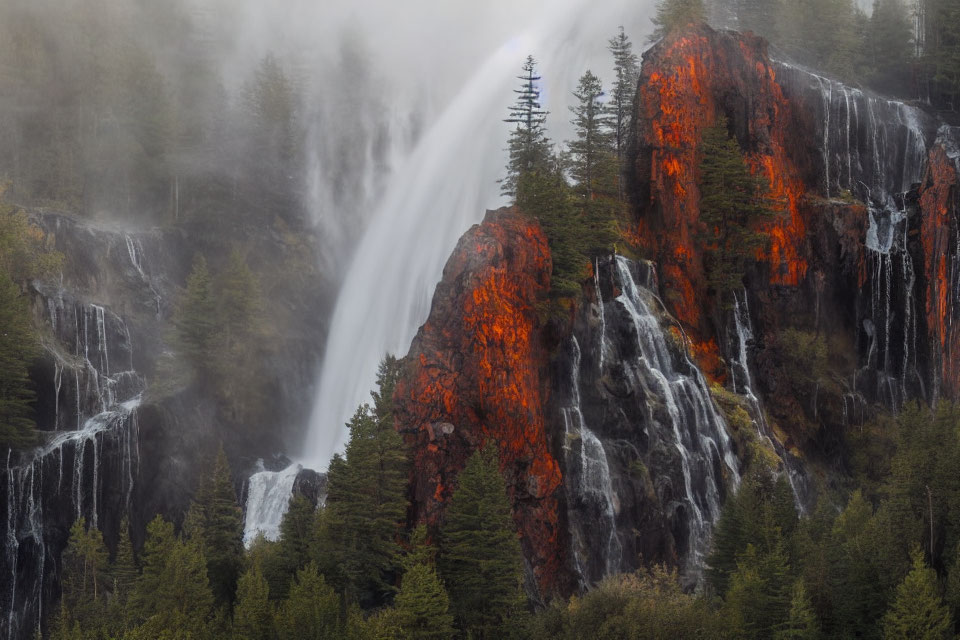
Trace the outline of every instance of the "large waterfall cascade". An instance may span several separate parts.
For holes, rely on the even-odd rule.
[[[572,136],[565,111],[580,74],[588,68],[608,79],[612,65],[605,43],[622,24],[639,44],[649,29],[650,1],[615,0],[599,6],[584,0],[564,0],[550,4],[548,12],[535,11],[514,26],[514,36],[490,53],[483,64],[461,75],[466,79],[459,92],[436,115],[425,118],[426,128],[408,155],[394,158],[395,167],[385,180],[382,193],[342,283],[331,323],[318,390],[303,452],[295,458],[306,467],[324,470],[333,454],[343,449],[347,436],[346,423],[374,386],[378,363],[387,353],[404,356],[417,330],[428,316],[433,293],[446,261],[461,235],[482,217],[486,209],[504,204],[496,181],[502,177],[509,129],[502,119],[512,99],[520,67],[529,53],[540,61],[542,104],[557,115],[548,123],[552,139],[559,141]],[[286,499],[267,493],[248,494],[247,511],[262,514],[263,522],[247,519],[247,538],[266,531],[286,511]],[[285,484],[261,476],[258,480],[278,491],[285,490]],[[278,513],[250,501],[257,496],[280,509]]]

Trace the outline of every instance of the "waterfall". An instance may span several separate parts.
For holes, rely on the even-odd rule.
[[[297,474],[302,470],[302,466],[297,464],[291,465],[282,471],[274,473],[264,470],[260,461],[261,470],[249,478],[247,488],[247,506],[244,522],[244,544],[248,549],[260,534],[266,539],[276,541],[280,536],[280,526],[287,509]]]
[[[907,395],[923,386],[917,359],[917,321],[919,314],[915,297],[916,275],[913,259],[907,249],[910,212],[908,194],[922,179],[928,153],[936,128],[932,119],[918,108],[850,87],[797,66],[780,62],[777,66],[778,80],[787,94],[800,108],[811,113],[814,126],[823,128],[819,131],[824,165],[824,193],[829,198],[850,194],[867,205],[868,226],[865,240],[869,290],[868,316],[859,319],[867,352],[856,378],[863,384],[875,381],[869,392],[894,411],[898,410]]]
[[[139,463],[139,429],[137,414],[145,384],[141,376],[131,369],[111,372],[110,355],[114,362],[133,361],[130,335],[125,323],[105,306],[68,300],[61,289],[44,295],[55,339],[43,341],[46,353],[53,359],[55,406],[52,425],[38,425],[45,430],[46,442],[32,450],[7,454],[3,500],[6,529],[0,567],[3,583],[9,585],[9,593],[0,594],[0,605],[8,613],[0,623],[0,630],[8,638],[20,637],[40,619],[52,579],[47,560],[59,552],[62,540],[57,537],[76,518],[85,517],[90,526],[99,526],[104,509],[129,510]],[[64,373],[74,377],[73,393],[63,383]],[[109,447],[111,463],[103,459]]]
[[[730,368],[734,392],[743,395],[748,403],[752,420],[757,428],[758,435],[769,444],[783,462],[785,471],[794,497],[795,506],[801,515],[805,514],[811,491],[808,478],[801,464],[772,433],[769,427],[764,409],[753,388],[753,382],[749,360],[748,346],[753,343],[754,337],[746,289],[742,292],[743,300],[735,292],[733,315],[734,324],[736,356]],[[736,383],[738,371],[740,383]]]
[[[595,578],[602,578],[616,573],[620,570],[623,552],[616,525],[617,499],[613,489],[609,465],[603,444],[586,425],[580,404],[580,373],[581,353],[578,341],[575,336],[571,342],[571,357],[570,405],[561,409],[565,430],[564,448],[566,481],[565,486],[570,509],[585,513],[584,521],[570,517],[570,530],[572,545],[572,553],[581,585],[584,589],[594,582],[588,572],[585,557],[598,552],[603,560],[604,572]],[[600,549],[587,548],[587,539],[598,538],[605,541]]]
[[[682,499],[688,514],[687,566],[694,571],[701,566],[709,545],[709,535],[713,524],[720,515],[722,482],[721,465],[725,465],[732,485],[739,485],[739,466],[724,422],[714,405],[705,379],[696,366],[690,361],[685,348],[672,345],[652,308],[659,302],[653,293],[639,285],[634,277],[630,261],[618,255],[614,264],[622,292],[614,301],[627,313],[635,337],[637,356],[630,362],[623,363],[631,387],[663,402],[667,419],[665,438],[672,436],[672,446],[678,454],[683,483]]]

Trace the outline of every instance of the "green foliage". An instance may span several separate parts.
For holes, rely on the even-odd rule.
[[[234,640],[272,640],[274,631],[273,624],[273,614],[269,598],[269,588],[259,564],[255,563],[240,577],[237,587],[237,602],[234,608],[232,629]]]
[[[186,517],[185,530],[190,540],[197,543],[207,561],[207,572],[213,593],[218,604],[229,605],[233,600],[238,578],[243,563],[243,526],[241,509],[237,503],[230,470],[226,455],[221,446],[209,474],[203,478]]]
[[[522,587],[522,558],[519,541],[514,530],[511,506],[507,497],[505,482],[500,472],[497,453],[492,445],[471,455],[457,479],[457,487],[449,503],[441,533],[438,569],[449,590],[452,611],[460,629],[470,636],[478,639],[503,637],[523,610],[525,605]]]
[[[277,611],[275,622],[278,640],[323,640],[340,636],[342,627],[340,617],[340,599],[320,574],[315,563],[310,562],[298,572],[294,581],[289,590],[289,595]]]
[[[31,446],[37,442],[32,404],[35,396],[27,369],[39,351],[39,344],[32,325],[28,299],[0,267],[0,325],[4,328],[0,335],[0,448]]]
[[[539,102],[540,96],[539,82],[542,78],[536,74],[536,62],[532,56],[528,56],[522,68],[524,74],[517,78],[522,81],[520,89],[514,91],[517,95],[517,100],[509,109],[509,117],[504,121],[516,125],[511,132],[508,145],[509,160],[506,169],[506,176],[501,182],[502,195],[517,196],[520,179],[528,173],[544,171],[549,168],[551,161],[550,140],[546,137],[545,126],[547,112],[542,110]]]
[[[179,302],[173,322],[176,329],[177,347],[191,365],[201,374],[206,372],[216,353],[215,340],[217,334],[216,309],[212,278],[205,259],[201,254],[194,258],[192,270],[188,278],[185,291]]]
[[[412,640],[447,640],[454,637],[453,618],[449,611],[449,598],[431,562],[420,561],[408,568],[403,576],[400,589],[395,600],[395,620],[403,631],[402,637]]]
[[[769,638],[788,621],[791,607],[791,587],[790,568],[782,543],[766,551],[761,551],[752,544],[748,543],[746,550],[738,555],[737,568],[730,576],[728,591],[726,595],[724,608],[736,638],[753,639]]]
[[[349,603],[371,604],[380,602],[393,593],[392,581],[399,567],[400,547],[397,541],[403,527],[407,506],[406,490],[408,473],[407,448],[394,428],[392,401],[393,389],[399,376],[400,362],[389,356],[381,363],[378,375],[379,392],[374,394],[374,407],[366,405],[359,408],[349,423],[350,436],[344,457],[335,456],[328,469],[328,493],[325,508],[318,522],[318,564],[335,585],[343,590]]]
[[[139,573],[130,534],[129,521],[124,517],[121,522],[116,552],[111,567],[111,572],[114,582],[114,590],[119,605],[124,606],[133,588]]]
[[[614,147],[618,161],[622,163],[624,156],[635,106],[640,70],[638,56],[632,51],[632,43],[621,26],[619,33],[608,41],[608,48],[614,59],[615,80],[610,100],[607,106],[613,129]],[[618,176],[618,195],[622,201],[624,197],[623,189]]]
[[[538,614],[529,625],[528,637],[534,640],[578,640],[585,638],[600,640],[612,640],[624,638],[656,638],[664,640],[684,640],[690,638],[726,638],[724,621],[705,599],[683,592],[675,572],[669,572],[664,567],[656,566],[650,570],[610,577],[581,597],[574,596],[567,605],[556,605]]]
[[[953,637],[952,623],[949,611],[940,597],[937,582],[936,573],[925,564],[922,551],[915,549],[912,553],[912,568],[896,591],[896,597],[890,609],[883,619],[883,635],[885,640],[941,640]]]
[[[655,41],[664,37],[674,30],[683,28],[692,23],[701,23],[705,21],[706,12],[703,0],[661,0],[657,6],[656,13],[652,19],[655,29],[649,40]]]
[[[93,526],[87,527],[85,520],[80,517],[71,527],[68,545],[62,556],[62,596],[61,605],[67,626],[79,626],[89,631],[96,629],[105,622],[105,614],[110,583],[109,579],[108,554],[101,533]]]
[[[818,640],[821,636],[819,625],[812,603],[805,586],[803,580],[797,580],[794,585],[791,597],[789,615],[785,624],[774,636],[775,640]]]
[[[765,195],[769,187],[751,173],[737,142],[728,133],[726,119],[720,118],[717,124],[703,131],[699,165],[700,221],[703,229],[700,238],[705,248],[704,259],[708,285],[717,297],[722,299],[743,286],[743,278],[747,265],[755,259],[757,252],[769,243],[768,236],[757,229],[757,224],[773,215],[774,210]]]

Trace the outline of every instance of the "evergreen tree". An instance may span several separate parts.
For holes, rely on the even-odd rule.
[[[554,298],[567,298],[579,295],[582,281],[586,278],[589,261],[585,249],[585,240],[589,234],[583,218],[577,210],[573,196],[560,171],[556,169],[548,172],[537,171],[524,174],[518,183],[516,204],[520,209],[538,220],[547,238],[551,253],[552,267],[550,295]]]
[[[632,51],[632,43],[621,25],[618,35],[608,40],[608,49],[614,58],[614,70],[616,78],[608,107],[612,122],[615,152],[618,162],[623,162],[633,115],[635,111],[634,106],[638,88],[640,69],[638,57]],[[623,199],[622,181],[618,180],[619,198]]]
[[[237,603],[234,609],[232,630],[234,640],[273,640],[273,616],[269,599],[269,587],[258,562],[254,564],[239,579],[237,587]]]
[[[457,480],[457,487],[446,509],[445,521],[441,530],[441,541],[438,567],[444,582],[448,586],[452,611],[460,629],[470,637],[481,639],[502,637],[515,623],[511,617],[521,614],[523,608],[522,583],[522,557],[519,541],[514,531],[512,512],[494,446],[491,442],[485,449],[476,451],[467,461]]]
[[[403,637],[412,640],[440,640],[449,639],[454,636],[453,617],[449,612],[449,597],[435,570],[432,547],[426,543],[426,528],[422,525],[413,533],[412,548],[405,562],[406,570],[403,576],[400,590],[395,598],[394,613],[396,622],[403,631]]]
[[[610,120],[601,101],[605,94],[600,79],[588,70],[580,78],[578,88],[573,94],[577,101],[575,105],[568,107],[574,116],[571,122],[576,134],[576,139],[568,143],[570,158],[570,173],[576,184],[576,192],[588,203],[592,201],[601,193],[608,191],[616,175],[610,175],[611,167],[615,173],[615,163],[610,162],[614,141],[612,137]]]
[[[817,619],[809,596],[802,580],[797,580],[794,585],[791,600],[789,616],[783,628],[777,632],[775,636],[776,640],[818,640],[821,636]]]
[[[378,374],[379,393],[374,394],[374,408],[366,405],[359,408],[349,423],[350,436],[344,457],[335,456],[328,470],[328,494],[325,508],[319,523],[318,561],[323,570],[345,594],[348,602],[370,604],[379,602],[393,592],[392,581],[398,567],[400,549],[397,540],[402,529],[407,507],[406,491],[408,462],[405,445],[395,429],[392,411],[392,389],[397,380],[400,362],[388,357],[381,365]]]
[[[211,588],[219,605],[228,605],[232,602],[243,559],[243,531],[242,512],[237,502],[228,461],[221,445],[209,474],[201,482],[186,518],[185,529],[190,539],[198,544],[207,562],[207,572]]]
[[[883,632],[885,640],[941,640],[953,637],[952,624],[948,608],[943,603],[939,594],[936,573],[927,566],[919,549],[915,549],[912,555],[913,567],[896,591],[896,597],[889,610],[883,619]]]
[[[706,11],[703,0],[661,0],[657,6],[656,13],[652,19],[655,29],[649,40],[655,41],[664,37],[674,30],[683,28],[692,23],[703,23],[706,18]]]
[[[194,261],[192,271],[188,278],[186,290],[180,302],[174,319],[178,348],[198,373],[208,371],[215,360],[216,355],[214,343],[218,329],[216,303],[213,291],[212,278],[207,266],[206,261],[202,255],[198,255]]]
[[[94,526],[87,527],[85,520],[80,517],[71,527],[68,545],[62,556],[62,599],[61,604],[67,626],[78,625],[88,633],[95,633],[104,622],[109,581],[108,576],[108,553],[101,534]]]
[[[316,514],[316,508],[307,498],[299,494],[295,494],[290,498],[287,510],[280,525],[280,539],[272,549],[271,557],[266,560],[264,570],[269,584],[272,597],[276,599],[282,599],[286,597],[290,583],[297,572],[309,563],[314,539],[314,525]]]
[[[171,556],[178,542],[174,533],[173,524],[166,521],[159,514],[147,526],[147,535],[141,555],[142,572],[136,580],[128,602],[127,613],[131,622],[138,623],[152,615],[158,595],[162,587],[167,558]]]
[[[529,55],[523,66],[523,75],[518,77],[522,82],[521,88],[513,91],[517,94],[517,100],[509,110],[509,117],[504,121],[516,125],[511,132],[508,144],[509,158],[506,177],[501,181],[501,193],[516,198],[519,180],[529,172],[545,170],[550,164],[550,143],[546,136],[545,127],[547,112],[542,110],[539,102],[540,90],[537,83],[542,79],[536,73],[536,61]]]
[[[119,532],[119,538],[113,562],[111,564],[111,572],[114,582],[114,588],[117,599],[121,604],[125,603],[133,588],[139,574],[133,547],[129,532],[129,520],[125,517],[121,521]]]
[[[311,562],[298,572],[295,581],[291,584],[288,596],[277,612],[276,621],[277,636],[279,640],[324,640],[341,636],[342,630],[339,614],[340,608],[340,599],[331,587],[326,584],[315,563]]]
[[[699,164],[700,220],[703,230],[701,238],[705,246],[705,265],[708,285],[720,299],[743,286],[742,281],[747,264],[755,259],[757,251],[766,246],[769,240],[766,234],[756,229],[758,223],[773,215],[772,203],[764,196],[769,187],[751,174],[738,144],[728,133],[726,119],[720,118],[717,124],[703,130]]]
[[[913,26],[906,8],[901,0],[875,0],[864,40],[866,52],[866,62],[870,75],[869,81],[872,86],[894,92],[901,91],[907,86],[909,67],[913,51]]]
[[[787,621],[791,608],[791,584],[788,561],[782,545],[764,553],[760,551],[752,544],[748,544],[746,551],[738,557],[737,570],[730,576],[730,587],[724,601],[737,638],[756,639],[769,638]]]
[[[31,446],[37,442],[32,404],[35,398],[30,379],[28,369],[39,349],[38,341],[33,329],[28,298],[21,293],[20,289],[7,274],[4,269],[0,268],[0,363],[0,449]]]

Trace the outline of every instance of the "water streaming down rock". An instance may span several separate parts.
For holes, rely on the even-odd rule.
[[[498,180],[502,176],[508,127],[494,114],[505,113],[522,60],[531,52],[543,61],[543,101],[548,107],[551,100],[566,102],[569,90],[576,86],[576,77],[595,60],[597,69],[609,67],[608,53],[602,45],[620,23],[639,39],[649,28],[647,12],[653,3],[615,0],[599,7],[584,0],[565,0],[552,4],[550,13],[532,16],[529,28],[518,25],[515,37],[495,50],[480,67],[471,72],[459,93],[434,117],[425,117],[426,128],[415,147],[404,157],[394,157],[396,168],[387,179],[375,211],[342,282],[329,333],[314,409],[300,461],[307,467],[324,470],[334,452],[342,450],[346,439],[345,423],[374,386],[378,362],[386,353],[405,353],[417,329],[427,317],[432,294],[447,258],[464,231],[481,218],[485,209],[500,203]],[[566,134],[565,117],[551,130]],[[565,111],[559,104],[553,111]]]
[[[918,108],[852,88],[802,68],[784,63],[777,63],[778,79],[787,96],[807,112],[818,134],[823,162],[820,187],[828,198],[855,198],[867,205],[866,270],[867,280],[858,314],[861,366],[852,384],[852,394],[863,392],[897,411],[907,396],[928,397],[918,350],[918,330],[917,273],[922,270],[909,248],[909,232],[915,225],[917,190],[926,168],[928,150],[934,139],[936,124],[932,118]]]
[[[616,514],[618,510],[618,500],[613,490],[609,465],[603,444],[585,423],[580,406],[580,375],[581,353],[579,344],[575,336],[571,341],[571,354],[570,405],[561,410],[564,422],[565,482],[569,513],[579,514],[570,518],[572,554],[582,590],[602,578],[617,573],[621,567],[623,552],[616,525]],[[602,564],[603,570],[600,575],[591,575],[588,571],[585,556],[598,552],[603,559]]]
[[[767,442],[783,463],[785,473],[794,496],[795,505],[800,515],[805,514],[812,501],[813,496],[809,478],[800,460],[793,456],[771,431],[763,405],[755,392],[749,354],[753,344],[754,338],[747,291],[734,295],[734,307],[731,314],[733,327],[731,344],[732,358],[730,365],[731,385],[735,393],[741,394],[746,398],[752,419],[757,428],[758,435]]]
[[[0,561],[0,575],[4,575],[3,608],[7,613],[0,630],[7,638],[17,638],[31,630],[43,616],[43,603],[51,601],[55,588],[56,569],[70,523],[83,516],[90,526],[98,527],[102,513],[128,513],[139,464],[137,412],[145,383],[133,369],[116,370],[118,366],[132,366],[133,355],[126,323],[103,306],[71,300],[63,291],[43,295],[49,310],[55,340],[47,342],[45,349],[54,362],[54,413],[51,425],[39,425],[52,431],[42,446],[16,455],[8,453],[4,474],[4,552]],[[73,378],[73,385],[63,384],[64,377]],[[110,372],[112,356],[114,371]]]
[[[569,383],[559,390],[568,400],[560,416],[569,435],[564,458],[574,565],[582,586],[593,584],[609,572],[634,569],[638,557],[670,559],[680,565],[687,585],[698,582],[711,531],[725,495],[739,484],[739,465],[723,419],[715,407],[704,377],[688,357],[682,333],[666,313],[655,294],[656,278],[653,266],[619,257],[596,261],[593,302],[579,311],[575,325],[575,346],[588,345],[580,357],[579,348],[571,348]],[[589,484],[578,480],[585,468],[594,473]],[[607,530],[610,519],[617,525],[615,543]],[[589,436],[578,438],[577,430],[586,427]],[[594,454],[583,461],[583,452]]]
[[[244,517],[244,544],[249,548],[260,534],[267,540],[277,540],[280,536],[280,526],[287,509],[297,475],[302,471],[303,467],[298,464],[290,465],[280,472],[273,472],[263,469],[260,462],[261,470],[251,476],[247,483],[247,506]]]

